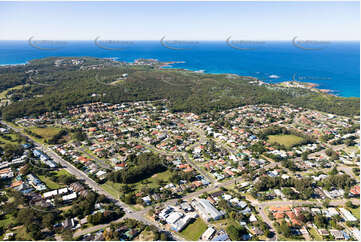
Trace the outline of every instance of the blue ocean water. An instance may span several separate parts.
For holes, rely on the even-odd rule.
[[[117,58],[117,60],[130,62],[140,58],[153,58],[162,61],[185,61],[173,65],[173,67],[194,70],[203,70],[207,73],[233,73],[248,76],[253,76],[267,82],[275,82],[295,80],[319,84],[319,88],[333,90],[333,94],[346,97],[360,97],[360,42],[330,42],[319,48],[309,49],[296,47],[291,41],[273,41],[255,44],[249,48],[232,48],[224,41],[203,41],[183,44],[183,48],[167,48],[158,41],[134,41],[127,43],[105,43],[98,45],[93,41],[72,41],[52,44],[58,48],[37,48],[26,41],[0,41],[0,65],[25,63],[29,60],[53,56],[88,56],[106,58]],[[182,43],[168,43],[167,46],[182,47]]]

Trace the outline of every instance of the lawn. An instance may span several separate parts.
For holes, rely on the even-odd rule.
[[[322,236],[318,234],[318,233],[314,227],[311,227],[309,230],[309,232],[312,236],[314,240],[318,241],[322,241],[323,240]]]
[[[46,184],[46,186],[50,189],[55,190],[53,189],[58,189],[63,187],[66,185],[59,184],[51,180],[48,176],[44,175],[39,175],[39,179]],[[71,176],[65,169],[62,169],[58,170],[51,173],[55,173],[57,177],[63,175],[67,176]]]
[[[360,207],[357,208],[351,209],[350,209],[353,215],[360,220]]]
[[[268,138],[268,142],[273,143],[278,143],[278,144],[286,146],[288,148],[293,147],[293,146],[298,144],[304,140],[302,137],[299,137],[295,135],[269,135]]]
[[[52,181],[50,178],[45,175],[43,175],[39,176],[41,175],[38,176],[41,181],[44,182],[47,187],[52,190],[57,189],[64,187],[64,186],[61,185],[57,183]]]
[[[155,174],[151,177],[143,180],[139,182],[133,184],[129,184],[135,191],[136,192],[140,191],[143,186],[147,186],[151,188],[155,188],[159,186],[160,182],[162,181],[166,183],[168,182],[171,175],[171,172],[169,170]],[[122,185],[121,183],[116,183],[109,181],[101,185],[104,190],[105,190],[116,198],[119,198],[120,194],[120,189]]]
[[[165,184],[169,181],[171,174],[172,173],[168,170],[166,171],[154,174],[153,176],[136,183],[135,182],[135,187],[138,191],[139,190],[145,185],[149,187],[154,188],[158,187],[160,183],[164,182]]]
[[[100,186],[102,187],[102,188],[114,197],[114,198],[119,199],[121,193],[120,192],[120,188],[121,184],[120,183],[116,183],[109,181],[108,181]]]
[[[203,233],[207,230],[208,226],[207,225],[201,218],[197,218],[194,222],[188,225],[180,234],[186,239],[192,241],[198,241]]]
[[[67,171],[65,169],[61,169],[56,171],[55,170],[56,176],[64,175],[69,176],[71,176],[71,174]]]
[[[40,136],[45,140],[50,139],[57,134],[58,134],[61,129],[60,128],[52,127],[48,127],[44,128],[30,128],[31,131],[36,134]]]

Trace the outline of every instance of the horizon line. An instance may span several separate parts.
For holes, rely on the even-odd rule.
[[[94,41],[97,39],[95,38],[93,39],[37,39],[39,40],[34,39],[34,41]],[[105,39],[103,40],[98,40],[101,41],[160,41],[163,39]],[[209,41],[227,41],[227,37],[226,39],[216,39],[212,40],[198,39],[170,39],[164,41],[200,41],[204,42]],[[308,38],[302,39],[300,37],[300,40],[313,41],[351,41],[358,42],[361,40],[357,39],[351,39],[353,40],[345,39],[340,40],[322,39],[312,39]],[[234,41],[286,41],[291,41],[294,39],[290,38],[292,39],[281,39],[277,40],[263,39],[234,39]],[[29,39],[0,39],[0,41],[30,41],[30,37]]]

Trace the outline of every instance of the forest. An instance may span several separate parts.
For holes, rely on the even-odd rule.
[[[199,114],[213,111],[217,111],[250,104],[264,104],[279,105],[290,104],[295,106],[318,110],[339,115],[355,116],[360,114],[360,99],[339,97],[327,94],[313,92],[309,90],[300,88],[283,88],[272,84],[262,85],[254,84],[255,78],[226,74],[214,74],[198,73],[185,70],[163,69],[156,65],[138,65],[118,62],[108,59],[100,59],[87,57],[77,58],[57,58],[53,57],[32,61],[25,65],[0,67],[0,91],[9,90],[7,94],[8,103],[0,108],[3,119],[10,120],[25,116],[35,116],[47,112],[56,111],[65,112],[69,106],[97,101],[116,103],[132,101],[167,99],[168,108],[174,112],[193,112]],[[81,64],[75,65],[69,60],[82,60]]]

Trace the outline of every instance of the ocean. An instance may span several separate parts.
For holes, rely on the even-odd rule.
[[[334,42],[316,43],[308,42],[300,43],[289,41],[261,41],[257,42],[227,41],[153,41],[102,41],[98,39],[97,41],[23,41],[0,41],[0,65],[15,64],[22,64],[33,59],[55,56],[87,56],[105,58],[114,58],[120,61],[130,62],[140,58],[151,58],[166,62],[173,61],[183,62],[174,64],[173,67],[197,71],[201,70],[207,73],[232,73],[247,76],[253,76],[265,82],[280,82],[293,80],[318,84],[319,88],[332,90],[332,94],[345,97],[360,97],[360,42]]]

